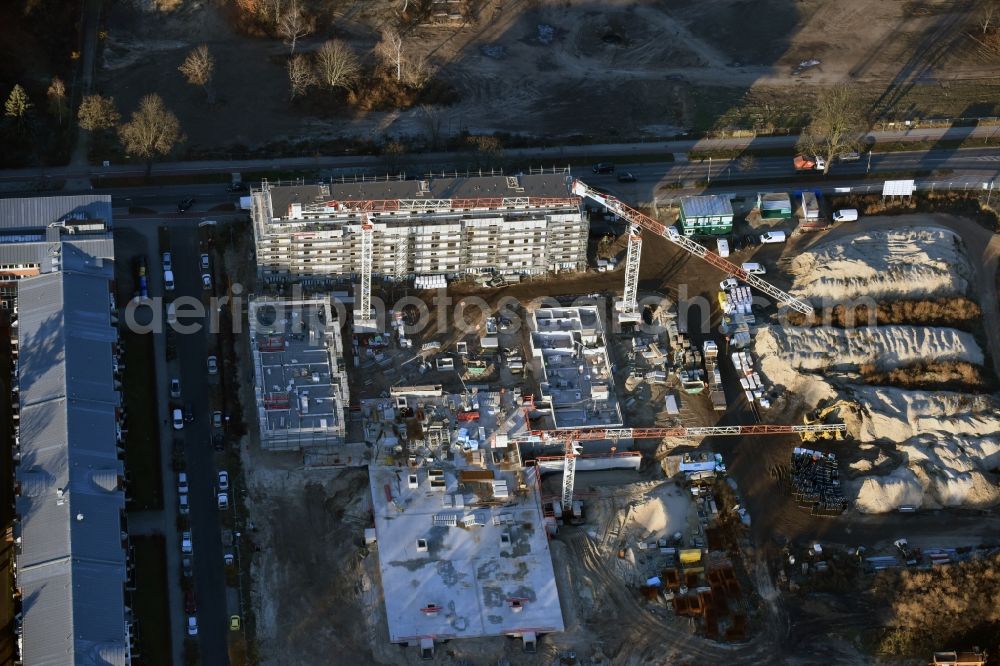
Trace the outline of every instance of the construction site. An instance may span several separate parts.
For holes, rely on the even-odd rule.
[[[261,654],[267,663],[305,662],[333,649],[346,658],[389,664],[438,658],[505,663],[618,663],[682,659],[764,659],[788,625],[770,556],[770,538],[867,539],[873,554],[892,547],[885,525],[869,522],[873,514],[994,506],[997,498],[997,403],[988,393],[931,390],[928,376],[903,388],[891,372],[931,359],[982,367],[989,360],[978,333],[902,321],[850,328],[830,324],[831,299],[863,295],[875,304],[911,296],[978,298],[972,285],[981,264],[969,260],[952,220],[911,225],[894,218],[791,239],[787,246],[740,256],[768,262],[767,280],[655,218],[565,175],[546,184],[548,201],[499,199],[485,184],[454,183],[459,199],[419,182],[368,184],[365,198],[336,199],[330,190],[310,190],[310,208],[351,221],[350,270],[323,268],[323,282],[354,285],[335,367],[345,375],[343,434],[271,452],[264,436],[245,451],[257,543],[275,556],[256,563],[254,598],[261,645],[282,645],[282,654]],[[469,221],[537,218],[545,224],[574,217],[584,240],[568,255],[541,251],[533,267],[487,270],[463,263],[467,246],[443,269],[421,269],[412,257],[390,269],[380,248],[398,257],[390,216],[454,220],[454,241],[443,232],[434,242],[458,245],[471,236]],[[601,271],[587,238],[589,223],[607,216],[618,230],[619,269]],[[294,423],[292,403],[274,402],[258,384],[256,412],[263,423]],[[315,375],[286,368],[276,386],[310,391]],[[388,197],[414,188],[436,190],[432,206]],[[677,294],[681,282],[706,308],[703,326]],[[305,587],[298,577],[317,567],[332,568],[322,583]],[[269,205],[301,196],[269,185]],[[309,632],[310,646],[291,647],[280,636]],[[262,280],[275,283],[296,274],[290,263]],[[262,357],[262,336],[255,333],[251,356]],[[278,346],[288,360],[298,354],[287,341]],[[297,536],[305,530],[318,536],[307,546]],[[255,244],[271,242],[256,225]]]

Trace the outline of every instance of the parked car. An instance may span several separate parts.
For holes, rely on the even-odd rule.
[[[754,262],[749,262],[741,264],[741,268],[746,272],[752,274],[758,275],[762,275],[766,274],[766,269],[762,264]]]
[[[187,619],[187,633],[189,637],[194,637],[198,635],[198,629],[197,618],[193,615],[189,615]]]
[[[184,418],[181,409],[175,408],[172,413],[172,418],[173,428],[176,430],[182,430],[184,426]]]
[[[186,494],[190,492],[186,472],[178,472],[178,494]]]
[[[180,380],[175,378],[170,380],[170,398],[180,398],[181,395]]]
[[[227,510],[229,507],[228,493],[220,492],[217,497],[218,507],[221,510]]]
[[[182,534],[182,539],[181,548],[182,554],[189,555],[193,553],[193,547],[192,536],[190,531],[183,531]]]
[[[614,173],[615,169],[615,164],[608,162],[601,162],[593,165],[592,169],[594,174],[609,174]]]
[[[233,566],[235,561],[234,555],[231,551],[227,550],[224,553],[224,566]]]
[[[772,231],[770,232],[766,232],[760,235],[760,242],[763,244],[785,243],[788,237],[784,231]]]
[[[210,274],[204,273],[201,277],[203,289],[207,290],[211,290],[212,286],[212,279]]]
[[[208,357],[207,358],[207,366],[208,374],[213,375],[217,374],[218,370],[217,357],[213,355]]]
[[[210,259],[208,254],[204,253],[200,255],[200,266],[202,271],[208,271],[210,267]]]
[[[215,428],[222,428],[223,420],[221,411],[213,411],[212,416],[212,426]]]
[[[185,602],[185,612],[192,615],[197,611],[196,597],[194,590],[189,588],[185,592],[184,596]]]
[[[189,423],[194,421],[194,417],[193,408],[191,404],[187,403],[184,408],[184,421]]]
[[[163,252],[162,255],[162,259],[161,261],[163,271],[172,271],[172,252]]]
[[[721,257],[725,258],[729,257],[730,253],[729,243],[727,239],[723,238],[719,238],[716,242],[717,246],[717,254]]]
[[[850,162],[859,161],[861,157],[860,153],[857,151],[851,151],[840,155],[837,159],[841,162]]]
[[[726,291],[735,288],[739,286],[739,282],[736,278],[730,277],[720,282],[719,286],[721,291]]]
[[[851,222],[859,220],[859,214],[857,209],[842,209],[834,212],[833,216],[833,220],[837,222]]]
[[[187,494],[178,495],[179,507],[179,513],[182,515],[188,515],[190,512],[190,507]]]
[[[179,213],[184,212],[190,209],[193,205],[195,201],[193,197],[188,197],[179,202],[177,208]]]
[[[169,324],[174,324],[177,322],[176,309],[175,304],[172,302],[166,304],[166,319]]]
[[[636,182],[637,177],[630,172],[623,172],[617,175],[617,180],[620,182],[627,183]]]
[[[241,621],[239,615],[230,615],[229,627],[231,631],[240,631]]]
[[[229,478],[227,470],[219,470],[218,475],[218,486],[220,491],[224,492],[229,490]]]
[[[213,446],[215,450],[220,452],[224,450],[224,439],[220,433],[216,433],[213,437]]]
[[[193,575],[193,562],[191,557],[182,557],[182,573],[183,577],[187,578],[191,578]]]
[[[173,274],[172,270],[164,270],[164,289],[167,291],[173,291],[175,288],[174,274]]]

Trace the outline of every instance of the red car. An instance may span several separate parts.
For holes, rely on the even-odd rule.
[[[189,589],[185,591],[185,613],[190,615],[196,613],[197,609],[196,600],[195,594],[193,589]]]

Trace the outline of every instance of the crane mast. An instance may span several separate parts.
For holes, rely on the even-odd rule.
[[[658,222],[623,203],[619,200],[596,190],[579,180],[573,180],[570,191],[581,197],[589,197],[630,224],[654,233],[714,266],[729,275],[737,278],[773,298],[777,301],[803,314],[811,315],[814,311],[811,305],[781,290],[755,275],[746,272],[739,266],[721,257],[681,234],[674,228]]]
[[[361,239],[361,281],[358,307],[354,311],[355,332],[370,331],[375,329],[375,318],[371,306],[371,284],[374,247],[374,226],[370,221],[368,213],[362,213],[360,229]]]
[[[641,229],[638,225],[630,224],[626,260],[624,290],[619,312],[619,321],[626,322],[638,322],[641,316],[638,310],[637,297],[641,251],[642,245]]]

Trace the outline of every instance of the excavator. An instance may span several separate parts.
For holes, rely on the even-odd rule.
[[[826,418],[834,412],[842,408],[854,407],[856,405],[851,401],[842,399],[803,415],[803,425],[817,425],[825,423]],[[825,439],[844,440],[844,431],[840,430],[823,430],[819,431],[809,430],[799,431],[802,441],[815,441],[821,439]]]

